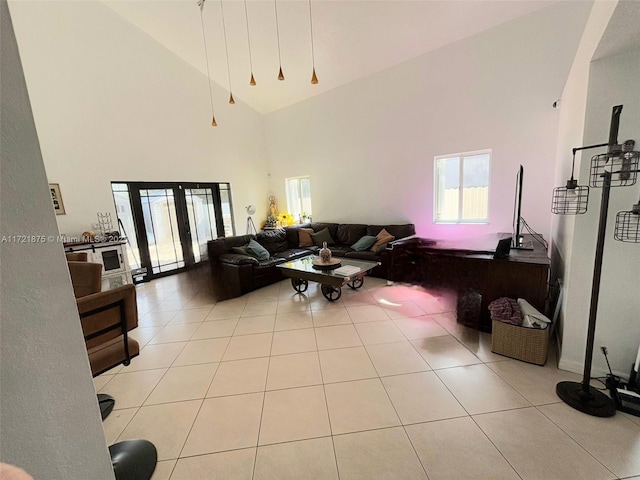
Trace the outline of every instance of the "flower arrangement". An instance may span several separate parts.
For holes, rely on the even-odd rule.
[[[290,226],[294,224],[294,220],[291,214],[287,213],[280,213],[282,214],[278,215],[278,220],[282,226]]]

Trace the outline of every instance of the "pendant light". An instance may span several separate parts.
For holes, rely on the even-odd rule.
[[[552,205],[552,213],[564,215],[573,215],[586,213],[588,204],[589,186],[579,186],[577,180],[574,179],[575,157],[577,151],[592,147],[573,148],[573,155],[571,177],[567,182],[565,187],[558,187],[553,190]]]
[[[247,7],[247,0],[244,0],[244,6],[246,26],[248,46],[249,59],[250,67],[250,83],[249,81],[250,86],[255,86],[256,82],[254,76],[252,66],[252,57],[250,37],[249,28],[248,14]]]
[[[205,55],[207,71],[207,76],[209,89],[211,109],[212,115],[212,120],[211,125],[216,128],[217,124],[215,119],[212,90],[211,83],[211,79],[209,63],[205,31],[203,17],[203,11],[205,0],[199,0],[198,4],[200,11],[201,24],[202,28],[203,40]]]
[[[280,41],[279,32],[278,15],[277,6],[277,0],[274,0],[275,17],[276,25],[277,42],[279,62],[279,67],[278,80],[283,81],[284,81],[285,78],[282,70],[281,53]]]
[[[310,28],[311,43],[312,63],[312,71],[311,84],[318,84],[318,79],[316,75],[315,66],[314,42],[313,35],[313,26],[312,15],[311,0],[309,0],[309,6]]]
[[[630,211],[617,212],[614,234],[614,238],[619,241],[629,243],[640,243],[640,200],[634,205]],[[637,174],[639,160],[638,159],[639,153],[632,151],[636,143],[632,140],[627,140],[623,145],[623,165],[627,175],[631,175],[634,171]]]

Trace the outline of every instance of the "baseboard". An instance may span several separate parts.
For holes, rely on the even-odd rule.
[[[583,373],[584,363],[571,360],[567,360],[561,359],[558,363],[558,369],[575,373],[582,375]],[[592,367],[591,376],[592,378],[597,377],[605,377],[609,372],[606,370],[598,370]],[[627,379],[629,372],[622,372],[613,370],[614,375],[621,377],[619,378]]]

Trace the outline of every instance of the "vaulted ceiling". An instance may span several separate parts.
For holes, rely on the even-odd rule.
[[[550,5],[558,1],[414,0],[344,0],[338,1],[316,0],[213,0],[206,0],[202,12],[211,79],[226,88],[231,87],[234,97],[245,102],[259,112],[268,113],[476,34]],[[206,75],[207,71],[200,10],[196,0],[113,1],[105,0],[106,5]],[[319,84],[311,85],[312,62],[310,8],[313,28],[313,44]],[[278,81],[278,30],[280,43],[280,55],[285,81]],[[249,86],[250,64],[249,45],[251,50],[251,61],[257,85]],[[225,30],[228,49],[228,69],[225,49]],[[276,31],[276,8],[278,22]]]

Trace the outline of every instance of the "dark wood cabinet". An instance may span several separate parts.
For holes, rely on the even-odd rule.
[[[419,242],[411,246],[405,257],[412,265],[405,265],[413,278],[405,280],[429,287],[446,287],[455,289],[458,293],[458,321],[468,326],[485,331],[492,330],[488,305],[494,300],[501,297],[524,298],[541,312],[545,312],[547,298],[550,261],[545,247],[528,235],[525,239],[532,241],[533,250],[511,250],[507,258],[493,258],[493,252],[500,238],[507,234],[496,234],[471,241],[446,242],[429,240],[423,243]]]

